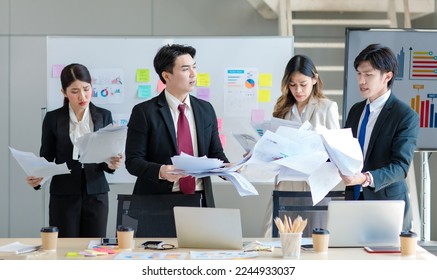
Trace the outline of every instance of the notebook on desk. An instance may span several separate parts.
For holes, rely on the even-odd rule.
[[[241,250],[243,245],[240,209],[209,208],[189,207],[174,207],[174,214],[178,246],[182,248],[222,249],[229,250],[236,249]]]
[[[376,200],[374,201],[330,201],[328,205],[328,215],[327,228],[330,232],[329,247],[353,247],[376,246],[399,246],[399,235],[402,229],[404,210],[404,201],[388,201]]]

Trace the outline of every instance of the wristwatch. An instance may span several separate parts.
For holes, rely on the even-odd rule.
[[[362,184],[362,187],[367,187],[371,184],[371,180],[370,176],[368,172],[364,172],[366,173],[362,173],[365,175],[366,179]]]

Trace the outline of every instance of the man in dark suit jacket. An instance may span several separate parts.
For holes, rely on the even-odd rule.
[[[359,137],[361,124],[366,106],[369,103],[370,113],[365,132],[363,152],[364,156],[364,164],[362,172],[350,177],[341,175],[346,185],[346,199],[353,199],[353,185],[361,185],[362,189],[359,199],[370,200],[405,200],[405,206],[403,230],[410,230],[412,219],[407,185],[405,179],[414,154],[417,136],[419,132],[419,118],[417,113],[396,97],[391,90],[397,70],[397,61],[395,56],[389,48],[376,44],[372,44],[365,48],[356,58],[354,62],[361,96],[366,99],[353,105],[349,112],[346,122],[345,127],[351,128],[354,136]]]
[[[178,180],[186,175],[171,174],[174,169],[170,158],[179,154],[178,144],[176,131],[179,112],[177,108],[179,104],[183,103],[187,105],[185,112],[189,123],[194,152],[194,156],[201,157],[216,158],[228,162],[223,150],[219,137],[216,114],[211,104],[190,95],[196,84],[196,64],[194,59],[196,51],[193,47],[178,45],[166,45],[159,50],[154,59],[154,67],[162,82],[166,84],[166,88],[158,96],[147,101],[136,105],[133,109],[128,125],[126,148],[126,168],[132,175],[138,176],[132,193],[146,195],[180,193]],[[196,180],[196,191],[204,194],[204,206],[214,207],[214,202],[210,177]]]

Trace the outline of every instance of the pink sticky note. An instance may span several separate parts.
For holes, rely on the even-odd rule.
[[[254,123],[260,123],[264,122],[264,110],[262,109],[253,109],[252,112],[251,117],[251,121]]]
[[[52,65],[52,77],[55,78],[59,78],[62,71],[65,66],[64,64],[56,64]]]
[[[166,86],[159,78],[157,86],[157,91],[159,95],[165,88]]]
[[[223,134],[219,134],[220,141],[222,145],[223,149],[224,148],[226,147],[226,136]]]
[[[217,122],[219,134],[221,132],[222,128],[223,121],[222,118],[217,118]]]
[[[109,254],[114,254],[117,252],[114,249],[110,248],[98,247],[100,248],[93,248],[94,251],[99,252],[103,252]]]
[[[210,88],[206,87],[198,87],[197,90],[197,96],[198,98],[209,102],[210,100]]]

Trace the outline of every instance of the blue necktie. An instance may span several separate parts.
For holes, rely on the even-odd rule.
[[[365,114],[362,121],[359,132],[358,137],[359,143],[364,156],[364,146],[366,130],[367,125],[370,113],[370,104],[367,104],[365,110]],[[354,188],[354,198],[356,201],[359,197],[361,188],[361,185],[355,185]]]

